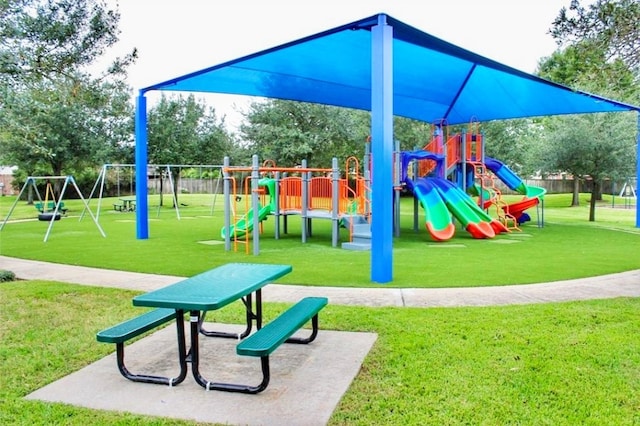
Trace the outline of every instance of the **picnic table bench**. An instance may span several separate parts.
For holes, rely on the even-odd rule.
[[[124,358],[124,346],[125,342],[138,336],[146,332],[154,329],[176,318],[176,310],[167,308],[156,308],[97,333],[96,337],[99,342],[110,343],[116,343],[116,351],[117,365],[119,370],[123,376],[133,381],[164,384],[171,385],[177,384],[183,381],[187,374],[187,364],[180,355],[185,350],[184,345],[180,345],[180,342],[184,342],[184,327],[182,327],[182,339],[178,338],[179,346],[180,372],[177,377],[171,378],[160,376],[137,374],[132,374],[125,365]],[[178,332],[180,335],[181,329],[178,325]]]
[[[97,333],[97,341],[116,344],[118,368],[123,376],[130,380],[151,383],[174,385],[181,383],[185,378],[187,369],[186,364],[191,363],[195,381],[208,390],[212,389],[253,394],[261,392],[268,386],[270,380],[269,357],[282,343],[293,343],[306,344],[312,342],[318,334],[318,313],[329,301],[323,297],[308,297],[301,300],[262,328],[262,288],[269,283],[289,273],[293,269],[288,265],[278,265],[230,263],[162,288],[133,298],[133,306],[148,306],[156,309]],[[124,365],[124,343],[167,322],[176,319],[180,373],[174,378],[130,373]],[[228,337],[241,340],[236,349],[237,355],[261,357],[262,381],[257,385],[212,382],[201,376],[199,368],[199,334],[215,337]],[[246,311],[247,328],[241,334],[205,330],[202,325],[206,311],[213,311],[239,300],[243,301]],[[187,353],[184,327],[184,313],[189,311],[191,347]],[[290,337],[310,321],[312,331],[308,337]],[[250,334],[255,321],[257,332]]]
[[[318,333],[318,313],[328,303],[328,299],[324,297],[306,297],[287,310],[255,333],[240,342],[236,348],[237,355],[260,357],[263,376],[261,383],[256,386],[241,386],[227,390],[235,390],[239,392],[254,393],[262,392],[268,386],[270,378],[269,355],[283,343],[293,343],[306,344],[314,341]],[[290,337],[311,319],[312,323],[312,333],[306,338]]]

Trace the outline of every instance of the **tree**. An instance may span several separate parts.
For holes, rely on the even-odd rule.
[[[246,122],[240,127],[240,131],[247,144],[247,149],[264,159],[273,160],[278,164],[290,167],[305,159],[311,167],[331,167],[332,158],[336,157],[343,164],[349,156],[362,156],[366,139],[369,134],[369,115],[365,112],[325,105],[283,100],[268,100],[264,102],[255,102],[250,105],[249,111],[245,114]]]
[[[607,60],[605,53],[597,49],[596,45],[585,42],[580,42],[576,44],[555,52],[549,57],[542,60],[539,64],[538,74],[542,77],[567,86],[579,88],[585,91],[595,91],[608,94],[615,97],[632,102],[637,101],[638,87],[639,82],[631,69],[619,59]]]
[[[528,176],[535,173],[540,169],[534,159],[534,154],[539,141],[544,130],[539,119],[515,119],[513,120],[505,120],[495,121],[483,124],[482,129],[485,139],[485,154],[489,156],[500,160],[518,174],[522,176]]]
[[[126,67],[136,59],[136,50],[124,58],[118,59],[96,79],[83,71],[117,41],[119,14],[108,8],[103,0],[13,0],[0,2],[0,91],[3,101],[0,105],[0,143],[3,160],[17,165],[28,172],[41,171],[45,174],[69,174],[92,162],[102,161],[115,155],[121,157],[131,152],[132,114],[129,89],[122,81]]]
[[[589,215],[589,221],[595,221],[595,207],[603,179],[607,177],[614,179],[628,176],[632,171],[635,165],[634,159],[634,138],[629,136],[634,134],[635,120],[634,114],[626,113],[608,113],[606,114],[593,114],[555,118],[548,124],[548,131],[544,150],[541,155],[542,165],[547,171],[562,170],[573,174],[575,178],[590,179],[592,182]]]
[[[637,103],[640,92],[640,25],[640,4],[635,0],[599,0],[585,8],[577,0],[573,0],[569,9],[562,8],[550,31],[560,49],[540,63],[540,75],[554,81],[590,92],[605,94],[610,97]],[[548,119],[544,121],[551,130],[545,149],[540,151],[541,166],[556,171],[568,171],[574,174],[575,180],[573,206],[578,203],[578,191],[577,178],[588,177],[593,181],[589,220],[595,220],[595,204],[602,178],[606,176],[614,177],[628,173],[628,166],[635,157],[633,146],[635,138],[634,121],[629,114],[602,114]]]
[[[60,76],[33,82],[21,89],[13,90],[9,99],[0,109],[0,124],[4,130],[0,137],[0,145],[3,149],[5,160],[31,174],[36,172],[55,175],[66,175],[80,173],[85,167],[95,165],[96,161],[104,162],[126,149],[132,133],[132,111],[128,88],[122,84],[91,80],[87,76],[75,75],[71,77]]]
[[[401,117],[394,117],[394,139],[400,143],[400,150],[412,150],[423,147],[430,142],[433,136],[433,127],[428,123]]]
[[[185,98],[181,96],[172,98],[162,95],[160,101],[148,113],[148,153],[149,163],[173,165],[184,164],[222,164],[222,159],[231,148],[233,139],[225,130],[224,119],[218,119],[214,108],[207,108],[204,102],[197,101],[192,94]],[[178,195],[177,180],[179,172],[178,168],[172,168],[172,174],[174,185],[172,189],[176,201]]]
[[[118,24],[120,17],[119,12],[109,9],[104,0],[12,0],[0,2],[0,73],[5,81],[22,82],[29,80],[61,76],[73,77],[78,68],[90,65],[105,52],[107,48],[117,42],[119,33]],[[134,49],[129,55],[115,60],[106,73],[110,74],[121,74],[136,58],[138,53]]]
[[[579,50],[586,50],[586,55],[578,51],[578,57],[589,57],[592,51],[602,52],[605,62],[620,60],[638,76],[640,72],[640,4],[637,0],[598,0],[586,7],[582,6],[580,0],[573,0],[568,10],[563,7],[554,21],[550,33],[560,47],[577,46]]]

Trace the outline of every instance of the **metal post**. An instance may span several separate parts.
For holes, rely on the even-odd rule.
[[[71,183],[85,207],[84,211],[88,211],[93,221],[97,227],[103,237],[107,237],[105,233],[99,224],[97,215],[95,217],[89,208],[88,203],[82,195],[78,186],[73,176],[69,176],[68,179]],[[61,194],[60,201],[63,199]],[[79,221],[82,219],[81,217]]]
[[[637,160],[636,169],[636,194],[640,192],[640,188],[637,186],[640,182],[640,113],[639,111],[637,121],[637,149],[636,162]],[[638,199],[636,197],[636,227],[640,228],[640,203],[638,203]]]
[[[228,156],[225,156],[223,163],[223,186],[224,208],[224,219],[225,241],[225,250],[230,251],[231,247],[230,226],[230,203],[233,202],[230,197],[230,176],[227,170],[230,165],[230,160]]]
[[[339,238],[339,193],[339,175],[338,160],[334,157],[332,160],[332,247],[337,247]]]
[[[143,91],[140,92],[137,98],[135,116],[135,139],[136,183],[136,231],[137,239],[149,239],[148,207],[147,186],[147,164],[148,160],[147,153],[147,103]]]
[[[377,24],[371,28],[372,56],[371,106],[372,134],[373,181],[372,214],[371,280],[380,283],[392,282],[393,262],[393,247],[392,212],[393,182],[392,176],[393,168],[393,28],[387,24],[385,15],[379,15]]]
[[[0,232],[9,219],[12,213],[20,199],[24,191],[30,184],[35,186],[35,182],[34,184],[32,177],[27,177],[26,181],[11,207],[5,219],[1,225],[0,223]],[[39,194],[38,193],[38,198],[40,198]],[[37,187],[36,190],[37,192]]]
[[[302,171],[301,175],[302,181],[301,189],[302,205],[301,213],[302,223],[302,243],[307,243],[307,236],[309,235],[308,224],[307,216],[308,216],[309,192],[308,193],[309,182],[309,178],[308,173]],[[307,168],[307,161],[302,159],[302,168],[305,169]]]
[[[274,226],[275,238],[276,240],[280,238],[280,172],[276,170],[275,175],[275,179],[274,192],[273,196],[275,197],[275,202],[273,203],[275,206],[275,212],[273,212],[275,216],[275,222]]]
[[[253,255],[259,255],[259,228],[260,224],[259,215],[259,196],[258,192],[259,174],[259,164],[257,155],[253,155],[252,158],[251,192],[251,208],[253,212]]]
[[[399,148],[400,144],[399,141],[395,141],[394,154],[393,152],[394,166],[394,170],[393,185],[394,189],[393,196],[393,229],[395,238],[400,236],[400,194],[401,182],[400,184],[401,168],[400,150]]]

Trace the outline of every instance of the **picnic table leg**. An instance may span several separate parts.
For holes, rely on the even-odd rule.
[[[235,333],[207,330],[203,328],[203,323],[207,312],[203,312],[199,319],[198,325],[200,333],[208,337],[218,337],[238,339],[243,339],[251,333],[253,322],[255,319],[257,329],[262,328],[262,304],[261,289],[256,290],[255,309],[252,302],[252,295],[250,294],[241,299],[245,306],[246,314],[246,329],[240,334]]]
[[[124,360],[124,342],[116,343],[116,356],[118,368],[121,374],[126,378],[133,381],[147,383],[160,384],[172,386],[180,384],[186,377],[188,371],[184,324],[184,310],[176,310],[176,319],[178,346],[178,352],[180,371],[177,377],[172,378],[160,376],[140,374],[134,374],[129,371],[125,365]]]
[[[199,370],[199,335],[201,331],[200,326],[200,311],[190,311],[191,349],[189,359],[191,363],[192,371],[195,381],[207,390],[219,390],[231,392],[237,392],[255,394],[265,389],[268,385],[270,376],[269,367],[269,361],[267,356],[261,358],[261,362],[263,373],[263,381],[257,386],[252,386],[239,384],[215,382],[211,382],[202,376]]]
[[[186,338],[185,334],[184,321],[184,310],[176,310],[176,320],[177,334],[179,355],[180,373],[178,377],[170,384],[172,385],[178,384],[185,380],[188,371],[187,364]]]

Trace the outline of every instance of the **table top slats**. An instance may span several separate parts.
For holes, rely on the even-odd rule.
[[[158,307],[191,310],[209,311],[219,309],[259,289],[292,271],[292,267],[288,265],[282,265],[247,263],[229,263],[168,286],[134,297],[133,302],[134,306]]]

